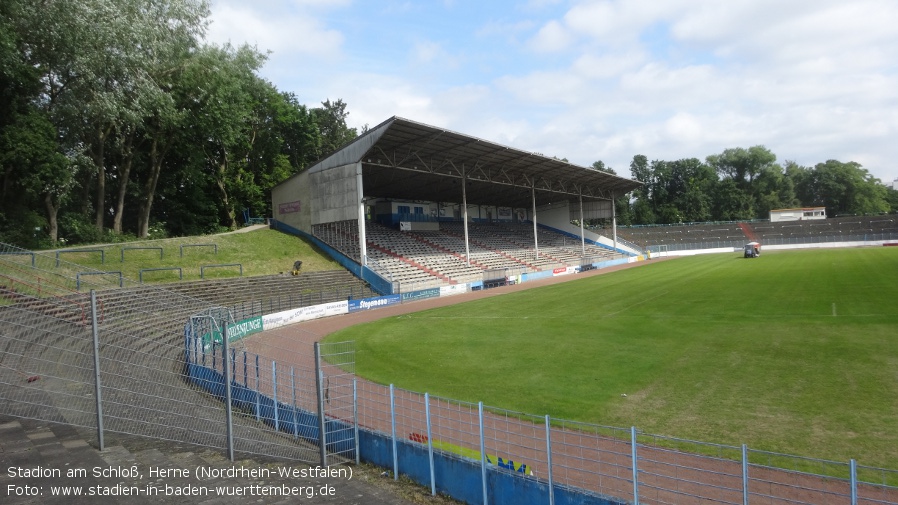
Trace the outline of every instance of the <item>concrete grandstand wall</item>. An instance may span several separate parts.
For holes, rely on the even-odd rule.
[[[272,207],[273,219],[299,230],[311,231],[311,216],[309,178],[309,172],[302,172],[272,189]]]
[[[311,173],[309,177],[310,198],[309,203],[311,210],[311,224],[315,224],[358,219],[360,195],[357,180],[358,164],[350,164]],[[303,231],[310,232],[311,228]]]

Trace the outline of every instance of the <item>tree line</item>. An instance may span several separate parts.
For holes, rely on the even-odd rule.
[[[5,0],[0,3],[0,240],[31,248],[54,246],[59,242],[79,243],[152,237],[202,234],[236,226],[244,210],[255,216],[269,215],[271,187],[358,135],[346,125],[346,104],[341,100],[323,102],[320,108],[306,108],[293,93],[281,91],[257,74],[268,56],[253,46],[214,45],[204,40],[210,14],[208,2],[200,0]]]
[[[730,148],[701,160],[695,157],[673,161],[657,160],[649,162],[645,155],[635,155],[630,164],[630,176],[644,185],[630,194],[616,199],[615,208],[619,224],[635,225],[767,219],[771,209],[810,207],[825,207],[828,216],[877,214],[898,212],[898,192],[884,185],[858,163],[829,160],[808,168],[789,160],[779,165],[775,154],[761,145],[748,148]],[[595,169],[616,173],[598,160],[592,165]]]

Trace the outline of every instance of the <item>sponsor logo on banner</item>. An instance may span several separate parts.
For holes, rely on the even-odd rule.
[[[412,301],[419,300],[436,297],[440,297],[440,288],[431,288],[401,294],[401,299],[403,302],[408,301]]]
[[[553,275],[556,276],[563,275],[572,274],[577,272],[577,267],[560,267],[562,268],[557,268],[553,269]]]
[[[398,294],[380,297],[357,300],[350,300],[348,303],[348,310],[350,313],[363,310],[366,310],[397,304],[401,302],[401,296]]]
[[[266,329],[271,329],[303,321],[335,315],[344,314],[348,312],[348,301],[338,301],[312,306],[293,309],[263,316],[264,325]]]
[[[263,318],[259,316],[227,325],[228,342],[235,342],[249,335],[263,331]],[[206,351],[210,350],[213,345],[222,345],[222,333],[219,331],[213,331],[202,336],[203,346]]]
[[[292,202],[280,203],[278,207],[278,214],[285,214],[298,212],[301,210],[301,206],[300,201],[296,201]]]
[[[467,292],[467,284],[456,284],[458,285],[441,286],[439,289],[439,296],[448,296],[452,295],[461,294]]]

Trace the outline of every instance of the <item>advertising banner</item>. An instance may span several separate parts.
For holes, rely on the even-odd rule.
[[[280,203],[278,207],[278,213],[282,215],[285,214],[299,212],[301,209],[301,205],[300,201],[293,201],[295,202]]]
[[[428,288],[430,289],[419,290],[401,294],[401,298],[402,302],[420,300],[430,298],[438,297],[442,294],[440,288]]]
[[[573,266],[569,266],[567,267],[557,268],[553,269],[553,276],[566,275],[572,274],[578,271],[577,267]]]
[[[389,295],[381,297],[363,299],[359,300],[350,300],[348,303],[348,309],[350,313],[374,308],[378,308],[401,303],[401,295],[396,294],[394,295]]]
[[[468,291],[467,284],[456,284],[458,285],[441,286],[439,289],[439,296],[449,296],[458,294],[462,294]]]
[[[229,343],[237,341],[249,335],[263,331],[263,317],[257,316],[228,325],[227,329],[228,339]],[[203,347],[207,352],[212,348],[212,344],[218,345],[222,345],[222,333],[219,331],[213,331],[202,336]]]
[[[343,301],[333,302],[283,311],[266,315],[262,317],[265,329],[271,329],[308,320],[335,315],[344,314],[348,313],[348,302],[344,300]]]

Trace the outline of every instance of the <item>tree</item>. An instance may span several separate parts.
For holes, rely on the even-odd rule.
[[[740,148],[725,149],[722,154],[707,156],[707,163],[715,168],[720,177],[732,179],[739,188],[746,189],[751,188],[755,178],[767,167],[771,166],[776,160],[776,156],[764,146],[758,145],[748,149]]]
[[[599,160],[594,162],[591,166],[594,169],[602,172],[609,173],[613,175],[617,175],[615,170],[610,167],[606,167],[603,161]]]
[[[154,107],[165,100],[166,90],[160,87],[160,79],[170,63],[173,49],[185,40],[196,39],[203,32],[208,11],[207,3],[199,0],[48,0],[38,2],[10,1],[20,5],[14,26],[22,39],[22,53],[27,64],[35,70],[41,85],[34,102],[45,111],[60,133],[61,144],[67,150],[84,152],[89,155],[95,170],[92,178],[82,181],[83,192],[94,190],[93,206],[96,228],[104,229],[107,214],[106,187],[107,178],[118,181],[119,187],[114,207],[116,231],[121,231],[121,215],[138,133],[144,119],[153,115]],[[118,162],[114,172],[108,172],[110,159]]]
[[[357,137],[357,132],[355,128],[348,128],[346,120],[349,114],[346,110],[347,104],[340,99],[334,102],[327,99],[320,108],[312,109],[313,117],[319,128],[321,139],[321,148],[320,157],[324,157],[330,154]]]
[[[738,187],[737,182],[730,178],[726,178],[717,184],[713,197],[713,214],[717,220],[733,221],[738,220],[750,220],[755,218],[755,212],[751,196],[742,189]]]
[[[15,122],[5,127],[0,136],[0,165],[7,168],[16,187],[11,188],[5,187],[4,193],[8,194],[11,190],[25,191],[33,202],[40,202],[46,212],[48,231],[51,241],[55,243],[58,237],[58,225],[57,216],[60,206],[69,196],[69,190],[73,181],[73,173],[70,162],[58,149],[55,129],[48,119],[39,111],[32,109],[28,113],[17,116]]]
[[[250,134],[254,111],[254,100],[253,89],[262,82],[255,74],[266,58],[254,48],[247,45],[235,48],[227,44],[223,46],[205,46],[196,55],[198,64],[192,65],[187,69],[185,77],[187,89],[195,90],[189,105],[189,130],[196,145],[200,147],[205,155],[206,163],[215,184],[222,221],[229,229],[237,226],[235,204],[232,198],[232,189],[245,183],[246,177],[241,171],[245,166],[246,156],[251,150],[254,140]]]
[[[886,187],[886,199],[890,207],[889,212],[894,213],[898,212],[898,190],[891,188]]]
[[[762,169],[757,178],[755,188],[757,217],[763,217],[768,216],[770,210],[785,208],[791,208],[799,205],[795,192],[794,184],[792,178],[787,175],[787,170],[775,164]]]
[[[826,206],[828,216],[863,214],[874,214],[887,212],[890,208],[887,198],[887,188],[883,185],[858,163],[854,162],[843,163],[836,160],[829,160],[824,163],[818,163],[814,169],[814,205],[821,205]]]

